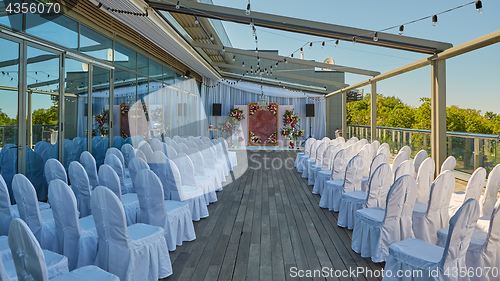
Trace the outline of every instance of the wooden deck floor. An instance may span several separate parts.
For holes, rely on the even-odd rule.
[[[335,213],[318,207],[320,196],[311,194],[312,187],[307,185],[307,179],[303,179],[293,166],[296,155],[295,151],[238,151],[238,165],[223,191],[217,193],[219,201],[209,206],[210,217],[195,223],[197,239],[192,242],[185,243],[170,253],[174,274],[164,280],[288,280],[335,280],[339,278],[294,278],[290,268],[295,267],[300,270],[318,270],[325,267],[337,270],[354,270],[358,267],[379,271],[383,265],[372,263],[370,259],[365,259],[351,250],[351,239],[352,231],[338,227]],[[344,280],[378,280],[382,278],[360,276],[353,278],[340,278]]]

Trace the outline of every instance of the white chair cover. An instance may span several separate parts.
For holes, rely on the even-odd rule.
[[[30,181],[22,174],[15,174],[12,183],[13,192],[17,203],[20,218],[26,222],[39,242],[42,248],[49,250],[53,250],[57,251],[56,235],[55,226],[53,215],[51,209],[40,211],[38,205],[36,192]]]
[[[309,170],[308,179],[308,184],[310,185],[314,185],[317,174],[317,172],[321,170],[322,168],[323,155],[324,151],[328,145],[330,143],[324,142],[320,144],[316,150],[316,155],[315,164],[313,164]]]
[[[356,219],[352,239],[352,249],[363,257],[371,257],[373,262],[381,262],[385,261],[389,253],[389,245],[401,241],[405,239],[414,237],[412,228],[411,215],[415,203],[416,195],[416,181],[411,175],[404,175],[396,180],[388,192],[386,204],[385,208],[377,207],[361,209],[356,212]]]
[[[428,204],[430,193],[430,189],[434,178],[435,168],[435,163],[433,158],[429,157],[423,161],[420,165],[416,179],[417,183],[417,202],[422,202],[420,203]]]
[[[89,182],[93,190],[96,186],[100,185],[99,184],[97,170],[96,166],[96,162],[93,156],[88,151],[84,151],[80,156],[80,162],[85,169],[86,172],[89,179]]]
[[[327,181],[320,200],[319,206],[323,208],[327,208],[332,211],[338,212],[340,207],[341,198],[343,193],[361,190],[361,182],[363,174],[365,163],[363,157],[356,155],[349,162],[345,170],[345,178],[343,179]]]
[[[394,174],[396,170],[402,162],[408,160],[408,156],[406,152],[404,151],[400,151],[396,157],[395,157],[391,166],[393,172]]]
[[[376,140],[371,143],[371,150],[372,156],[370,157],[374,158],[378,153],[377,153],[380,146],[381,145],[379,141],[377,140]]]
[[[113,136],[113,147],[117,148],[119,151],[122,147],[124,143],[125,145],[125,141],[123,137],[119,136],[115,136],[114,138]]]
[[[51,181],[49,188],[49,198],[51,202],[55,223],[59,253],[62,254],[68,258],[68,265],[70,270],[87,265],[93,265],[96,257],[98,241],[97,233],[92,216],[81,220],[82,224],[80,222],[77,209],[76,198],[70,188],[63,182],[59,179]]]
[[[47,181],[47,184],[50,184],[50,181],[54,179],[60,179],[66,183],[68,183],[66,171],[64,167],[58,160],[54,159],[48,159],[44,167],[44,174]]]
[[[163,142],[162,144],[161,140],[155,138],[151,140],[151,147],[153,151],[153,152],[160,151],[164,152],[163,149]]]
[[[207,176],[211,178],[218,191],[222,190],[222,186],[221,184],[225,178],[221,178],[214,167],[207,168],[204,162],[204,158],[201,152],[195,147],[191,147],[190,149],[189,147],[189,154],[188,154],[191,159],[193,163],[196,163],[195,168],[195,175],[198,176]]]
[[[467,250],[466,259],[466,264],[468,268],[473,268],[478,270],[482,270],[481,274],[475,274],[469,279],[474,280],[498,280],[498,275],[491,271],[500,264],[500,213],[500,200],[498,200],[489,221],[489,226],[486,231],[479,230],[477,224],[473,232],[471,240]],[[445,247],[447,240],[449,230],[449,226],[438,230],[438,240],[437,245],[441,247]],[[486,272],[488,268],[491,268],[488,273]]]
[[[497,202],[497,196],[500,189],[500,164],[497,164],[492,170],[489,174],[486,186],[485,194],[480,197],[480,201],[481,217],[491,215],[496,202]]]
[[[193,141],[196,143],[197,147],[204,144],[203,140],[200,138],[195,138]]]
[[[119,178],[118,176],[112,167],[104,163],[100,168],[98,173],[99,177],[99,181],[101,185],[108,188],[115,193],[116,196],[122,201],[126,216],[127,221],[127,225],[131,225],[137,222],[138,213],[140,208],[137,196],[137,194],[133,193],[126,194],[122,194],[121,189]]]
[[[346,143],[346,147],[350,146],[350,145],[354,144],[360,140],[356,137],[351,137],[350,139],[345,142]]]
[[[452,194],[450,201],[449,210],[450,216],[453,216],[460,206],[466,201],[470,198],[477,200],[479,200],[485,184],[487,172],[483,167],[478,167],[473,173],[469,179],[465,192],[463,191],[459,191]]]
[[[92,140],[92,155],[94,156],[96,163],[97,166],[99,167],[104,163],[105,153],[109,146],[109,143],[107,137],[106,139],[102,138],[97,138],[96,136],[96,138]]]
[[[163,228],[165,237],[169,251],[175,251],[176,245],[181,246],[183,241],[191,241],[196,239],[194,228],[192,221],[192,217],[187,203],[178,201],[164,200],[163,188],[159,178],[152,170],[141,170],[137,175],[135,184],[141,208],[139,218],[140,223],[156,226]]]
[[[419,174],[418,173],[419,168],[422,163],[426,158],[427,160],[428,155],[426,151],[424,150],[420,150],[415,156],[413,162],[415,169],[415,175]]]
[[[168,137],[166,137],[164,141],[168,146],[176,145],[177,143],[177,142]]]
[[[177,157],[177,151],[171,146],[167,146],[166,149],[166,155],[167,155],[169,159],[173,159],[173,158]]]
[[[333,158],[336,154],[340,148],[339,149],[338,145],[330,145],[324,150],[323,157],[322,166],[321,171],[327,171],[332,169]]]
[[[232,171],[233,169],[229,159],[224,155],[224,152],[222,143],[215,139],[213,141],[214,147],[216,151],[218,162],[226,163],[225,164],[227,167],[228,171]]]
[[[443,163],[441,167],[441,168],[440,172],[442,173],[443,171],[448,170],[453,171],[456,165],[456,161],[455,157],[451,156],[449,156]]]
[[[232,151],[229,151],[228,148],[229,146],[225,138],[220,137],[219,139],[218,139],[223,150],[223,152],[224,156],[228,159],[231,170],[231,172],[236,165],[237,167],[237,157],[236,152]]]
[[[211,170],[211,169],[215,170],[216,175],[219,182],[225,182],[226,180],[224,172],[224,168],[222,164],[217,165],[215,161],[216,158],[210,146],[208,145],[203,144],[198,147],[203,156],[205,168]]]
[[[369,170],[370,166],[368,164],[372,162],[372,159],[370,149],[370,145],[368,144],[364,146],[363,147],[358,153],[365,161],[365,169],[363,172],[363,176],[369,177]]]
[[[143,160],[139,158],[133,158],[130,162],[129,167],[130,177],[133,184],[136,176],[139,171],[143,169],[150,169],[149,165]],[[132,191],[133,192],[135,192],[135,186]]]
[[[182,181],[182,185],[200,187],[203,191],[205,198],[207,204],[212,203],[210,200],[217,200],[210,195],[211,192],[215,191],[216,187],[215,187],[211,178],[202,176],[196,176],[195,173],[193,164],[191,160],[187,155],[183,153],[179,153],[177,158],[173,159],[174,162],[177,166],[180,172]]]
[[[377,151],[377,154],[381,154],[379,153],[385,154],[388,159],[390,159],[391,156],[390,149],[387,143],[383,143],[379,148]]]
[[[0,174],[0,235],[8,235],[9,227],[11,220],[20,216],[12,209],[11,202],[7,186],[2,176]]]
[[[164,236],[164,230],[160,227],[143,224],[135,224],[127,227],[124,209],[118,197],[110,190],[104,187],[100,186],[94,190],[92,198],[92,211],[99,238],[99,244],[96,261],[96,265],[105,270],[118,276],[122,281],[141,280],[147,280],[152,281],[167,277],[172,274],[172,269],[167,245]]]
[[[188,140],[187,142],[186,140],[186,144],[190,149],[191,147],[198,148],[198,144],[195,144],[197,143],[193,140]]]
[[[302,153],[298,153],[298,154],[295,161],[294,166],[295,167],[297,168],[297,172],[302,173],[303,171],[303,161],[309,158],[310,154],[310,150],[313,143],[316,139],[312,138],[308,138],[310,139],[307,139],[304,145],[304,152]]]
[[[71,162],[80,160],[79,159],[79,157],[82,151],[81,147],[78,143],[68,139],[64,139],[64,166],[66,170]]]
[[[129,189],[125,185],[124,175],[125,173],[121,162],[117,156],[113,154],[109,154],[105,157],[104,164],[111,166],[110,167],[115,171],[119,178],[121,190],[122,194],[123,194],[127,193]]]
[[[420,272],[420,278],[412,277],[397,277],[395,273],[391,278],[383,278],[386,280],[469,280],[468,274],[464,277],[460,277],[460,270],[464,268],[468,269],[465,262],[467,249],[471,239],[473,230],[479,215],[479,207],[476,200],[469,199],[449,221],[449,233],[445,248],[440,247],[415,238],[409,238],[389,246],[389,255],[385,267],[386,272],[390,270],[393,273],[400,272]],[[453,277],[453,272],[459,273]],[[452,275],[445,276],[446,272]]]
[[[369,178],[378,166],[383,163],[388,163],[389,158],[385,155],[385,154],[381,153],[377,155],[376,155],[371,162],[369,169],[369,177],[363,177],[361,187],[361,191],[367,193],[368,189]],[[391,173],[392,175],[392,170]]]
[[[407,174],[415,178],[415,170],[413,162],[409,160],[405,160],[399,165],[395,171],[394,176],[394,181],[395,181],[400,177]]]
[[[175,135],[172,139],[177,143],[179,143],[181,141],[181,137],[177,135]]]
[[[146,156],[141,150],[137,149],[135,149],[134,152],[135,153],[130,155],[132,155],[136,158],[143,160],[143,161],[148,163],[149,161],[149,160]]]
[[[222,159],[218,159],[218,151],[215,145],[210,141],[209,140],[206,144],[208,147],[212,152],[208,154],[210,154],[214,156],[213,157],[215,163],[216,169],[221,170],[224,176],[225,177],[229,175],[230,174],[230,170],[227,164],[227,161],[226,161]]]
[[[303,178],[308,178],[310,170],[315,163],[316,161],[316,157],[317,149],[323,142],[320,140],[316,140],[312,145],[310,150],[310,155],[308,159],[304,160],[304,169],[302,175]]]
[[[122,146],[121,151],[124,158],[125,164],[125,168],[128,168],[130,155],[134,150],[133,146],[127,143]]]
[[[410,160],[411,154],[411,148],[408,146],[404,146],[399,150],[398,154],[403,151],[407,153],[406,154],[408,158],[404,160]]]
[[[345,168],[347,164],[347,160],[348,160],[346,156],[347,152],[344,148],[335,153],[332,163],[332,170],[320,171],[318,174],[312,193],[315,194],[322,194],[327,181],[331,180],[342,179],[345,175]]]
[[[179,143],[177,146],[176,151],[179,153],[183,153],[187,154],[189,153],[189,149],[187,145],[184,143]]]
[[[389,164],[385,163],[381,163],[372,173],[369,182],[369,186],[367,192],[361,191],[355,191],[344,193],[342,195],[341,203],[338,218],[338,226],[345,227],[349,229],[353,229],[355,224],[355,215],[357,210],[359,209],[375,207],[385,207],[385,205],[387,194],[392,182],[392,173]],[[384,157],[386,155],[380,154]]]
[[[84,217],[91,215],[91,208],[90,204],[91,192],[91,188],[87,174],[83,166],[77,161],[73,161],[69,167],[68,173],[71,184],[71,188],[74,193],[76,197],[77,204],[77,208],[79,212],[79,216],[83,218]]]
[[[138,149],[142,152],[144,153],[145,159],[149,164],[150,159],[152,159],[153,153],[153,149],[152,151],[150,144],[145,141],[140,143]],[[137,155],[136,156],[137,158]],[[142,155],[141,156],[142,158]]]
[[[437,240],[437,231],[442,228],[448,226],[449,215],[448,211],[449,207],[449,202],[455,186],[455,178],[452,171],[447,170],[440,174],[434,181],[431,186],[430,198],[429,199],[429,204],[418,202],[415,203],[415,205],[412,216],[414,233],[416,238],[432,244],[435,244]]]
[[[123,167],[125,167],[125,161],[124,156],[120,150],[114,147],[110,148],[106,151],[106,156],[110,155],[111,154],[115,155],[120,161]]]

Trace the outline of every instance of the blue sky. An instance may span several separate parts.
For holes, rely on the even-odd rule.
[[[435,14],[472,1],[462,0],[437,1],[433,0],[406,1],[386,0],[364,0],[334,1],[330,0],[312,1],[286,0],[251,0],[252,10],[262,12],[372,30],[379,30],[411,21],[423,17]],[[500,90],[496,82],[500,76],[500,44],[497,44],[447,60],[447,106],[454,105],[499,113]],[[438,16],[438,25],[434,27],[429,19],[405,26],[404,36],[408,36],[452,43],[455,46],[500,29],[500,0],[483,0],[483,13],[478,15],[473,4]],[[322,61],[328,57],[332,57],[336,64],[378,71],[383,73],[425,57],[427,55],[403,51],[341,41],[339,47],[335,48],[333,42],[329,42],[323,50],[320,45],[314,45],[310,50],[308,46],[304,47],[304,58]],[[378,92],[385,95],[397,96],[409,105],[418,106],[420,97],[430,97],[430,67],[426,67],[378,83]],[[259,49],[279,50],[280,55],[288,55],[307,42],[327,39],[257,27]],[[246,49],[256,48],[250,26],[225,22],[224,25],[234,47]],[[213,0],[214,4],[242,9],[246,8],[248,0]],[[365,76],[346,74],[346,83],[352,84],[365,80]],[[398,34],[397,28],[386,32]],[[369,87],[364,87],[365,93],[370,91]]]

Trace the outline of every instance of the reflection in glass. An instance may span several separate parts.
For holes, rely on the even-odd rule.
[[[142,74],[146,76],[148,76],[148,63],[149,59],[144,56],[140,54],[138,54],[138,73]]]
[[[22,14],[15,14],[9,15],[5,12],[1,12],[0,15],[0,24],[10,27],[17,30],[21,30],[22,28]],[[6,11],[6,9],[9,4],[13,4],[17,2],[13,0],[0,0],[0,11]]]
[[[18,91],[18,75],[19,53],[19,44],[0,38],[0,45],[4,46],[4,50],[0,53],[0,115],[0,148],[1,148],[8,144],[17,145],[17,139],[18,129],[17,125]],[[4,169],[0,166],[2,170]]]
[[[150,59],[149,64],[149,77],[161,81],[162,79],[162,66],[154,61]]]
[[[114,56],[115,64],[116,64],[131,70],[136,71],[137,63],[137,53],[125,47],[120,44],[115,42],[115,51]]]
[[[49,15],[45,15],[42,17],[38,14],[26,13],[26,31],[27,33],[57,44],[76,50],[78,46],[78,23],[75,21],[65,16],[59,14],[55,16]]]
[[[171,70],[166,67],[163,67],[163,82],[169,85],[171,85],[175,84],[175,73]]]
[[[126,139],[126,138],[130,137],[131,132],[128,121],[128,113],[133,104],[136,102],[137,96],[137,76],[130,72],[123,70],[119,69],[115,69],[114,75],[115,79],[114,84],[114,98],[113,102],[114,108],[120,110],[114,112],[119,112],[119,116],[115,114],[114,119],[115,120],[114,133],[115,136],[121,136]]]
[[[80,52],[101,60],[112,61],[112,40],[97,32],[81,24],[80,29]]]
[[[98,166],[102,165],[104,161],[106,151],[109,146],[109,124],[110,120],[109,116],[110,110],[110,70],[105,69],[94,66],[93,68],[92,91],[92,142],[92,153],[96,160]]]

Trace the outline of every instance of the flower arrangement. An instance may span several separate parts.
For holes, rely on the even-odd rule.
[[[235,109],[231,109],[229,115],[229,116],[234,118],[238,122],[245,119],[244,115],[242,110]]]
[[[255,104],[251,104],[249,110],[249,116],[252,116],[255,112],[259,110],[259,106],[258,106]]]
[[[109,131],[108,127],[109,117],[109,110],[104,110],[103,112],[93,116],[96,123],[97,127],[92,130],[93,137],[99,135],[104,136],[108,135]]]
[[[285,126],[289,126],[293,128],[297,125],[300,119],[300,117],[299,116],[295,114],[293,110],[286,110],[284,114],[283,115],[283,123]]]
[[[305,130],[294,130],[293,133],[293,135],[292,135],[295,141],[296,140],[298,139],[296,138],[303,137],[305,133]]]
[[[163,112],[163,108],[161,107],[157,107],[156,109],[152,110],[150,114],[151,114],[151,121],[153,121],[159,125],[161,127],[163,124],[164,120],[163,116],[164,116]]]
[[[280,131],[281,135],[286,137],[290,138],[293,131],[293,129],[291,128],[281,128]]]
[[[219,124],[219,131],[220,129],[223,134],[231,134],[233,129],[234,129],[236,124],[235,123],[232,117],[227,117],[224,122]]]
[[[261,143],[261,141],[259,137],[257,136],[252,132],[250,132],[250,141],[254,143]]]
[[[121,103],[120,110],[121,115],[123,116],[127,114],[129,112],[130,108],[127,104],[123,103]]]
[[[274,144],[278,141],[277,140],[276,132],[274,132],[274,133],[270,135],[266,141],[266,143]]]
[[[278,111],[278,109],[276,105],[277,104],[272,104],[268,105],[268,110],[274,114],[275,115],[277,115]]]

